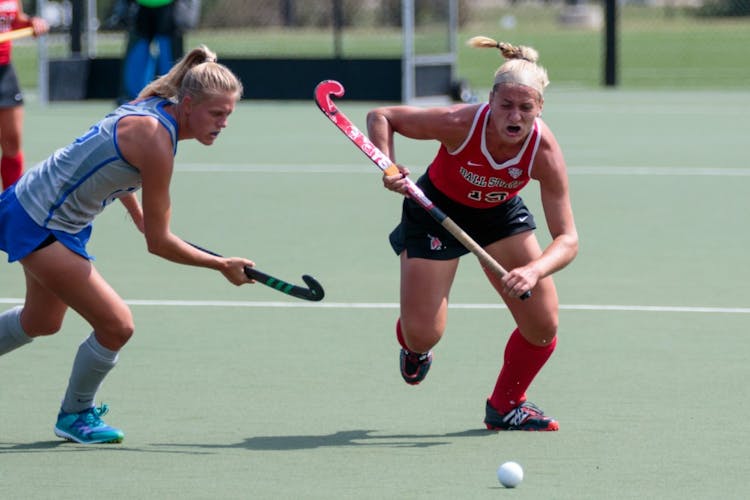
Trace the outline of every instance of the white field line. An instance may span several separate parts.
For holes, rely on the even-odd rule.
[[[400,306],[396,303],[345,302],[261,301],[232,301],[210,300],[162,300],[132,299],[125,302],[131,306],[162,307],[223,307],[246,308],[311,308],[334,309],[396,309]],[[750,308],[690,306],[664,306],[572,304],[559,306],[561,310],[608,311],[641,312],[707,313],[718,314],[750,314]],[[505,309],[504,304],[472,303],[449,304],[450,309],[472,309],[476,310],[493,309]],[[23,298],[0,298],[0,303],[9,304],[23,304]]]
[[[363,164],[351,165],[307,164],[302,165],[282,164],[225,164],[181,163],[176,166],[177,170],[183,172],[208,173],[234,173],[238,172],[257,173],[294,173],[298,174],[341,173],[355,173],[372,174],[371,170],[364,161]],[[666,167],[648,166],[632,167],[610,166],[572,166],[567,169],[570,175],[592,175],[653,176],[709,176],[746,177],[750,176],[750,168],[680,167]]]

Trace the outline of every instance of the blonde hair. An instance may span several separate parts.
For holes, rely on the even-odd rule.
[[[189,96],[198,101],[211,96],[235,93],[238,98],[242,96],[243,88],[242,83],[236,75],[224,65],[217,63],[216,54],[204,45],[200,46],[192,50],[173,66],[169,72],[148,84],[138,95],[138,99],[154,96],[162,97],[179,103],[185,96]]]
[[[528,86],[538,91],[541,97],[549,82],[547,71],[537,63],[539,55],[535,49],[521,45],[517,46],[504,42],[498,42],[493,39],[482,36],[477,36],[470,39],[466,44],[478,48],[498,48],[506,61],[496,70],[494,79],[493,90],[496,85],[504,83],[513,83]]]

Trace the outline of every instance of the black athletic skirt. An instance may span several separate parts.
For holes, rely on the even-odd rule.
[[[426,173],[416,181],[427,197],[482,247],[516,234],[536,229],[535,219],[518,195],[496,207],[485,209],[479,209],[459,204],[447,197],[435,188]],[[398,256],[406,249],[410,258],[415,257],[436,260],[450,260],[466,254],[470,252],[424,209],[407,197],[403,202],[401,223],[389,234],[390,245]]]
[[[8,64],[6,65],[0,65],[0,108],[14,107],[24,105],[23,97],[17,77],[16,73],[12,64]]]

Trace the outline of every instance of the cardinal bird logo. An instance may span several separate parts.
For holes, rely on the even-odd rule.
[[[428,237],[430,241],[430,250],[435,251],[443,250],[445,248],[441,240],[437,237],[428,234]]]

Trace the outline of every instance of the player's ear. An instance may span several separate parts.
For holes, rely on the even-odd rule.
[[[189,95],[185,95],[182,99],[180,104],[186,114],[191,114],[194,103],[193,97]]]

